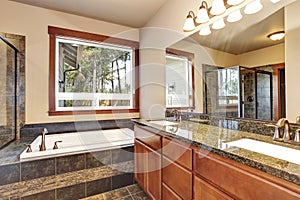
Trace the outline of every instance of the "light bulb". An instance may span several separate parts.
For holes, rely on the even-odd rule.
[[[228,15],[227,20],[227,21],[232,23],[235,22],[236,22],[242,19],[243,16],[242,15],[240,11],[241,10],[237,10],[232,13]]]
[[[197,14],[196,22],[199,23],[205,23],[209,21],[209,18],[207,9],[204,5],[206,4],[207,5],[206,3],[204,4],[205,1],[203,1],[201,6],[200,6],[199,10]]]
[[[245,14],[253,14],[259,12],[263,7],[263,6],[260,1],[261,0],[256,0],[252,2],[247,5],[246,6],[245,11],[244,9]]]
[[[191,31],[195,29],[195,25],[193,17],[191,13],[190,11],[185,21],[183,28],[184,31]]]
[[[222,0],[213,0],[212,5],[210,12],[213,15],[219,15],[225,12],[226,10],[226,6],[225,8],[224,1]]]
[[[213,23],[212,28],[215,29],[221,29],[225,27],[224,19],[222,18]]]
[[[207,26],[203,28],[199,31],[199,35],[206,36],[206,35],[210,35],[211,33],[210,27],[208,26]]]
[[[276,3],[280,1],[281,0],[270,0],[271,2],[275,4]]]
[[[243,2],[245,0],[228,0],[227,3],[229,5],[237,5]]]

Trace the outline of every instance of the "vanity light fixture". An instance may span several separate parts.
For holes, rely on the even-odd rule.
[[[238,10],[228,15],[227,20],[227,21],[232,23],[235,22],[236,22],[242,19],[243,16],[242,15],[240,11],[241,10]]]
[[[224,0],[213,0],[212,2],[212,6],[210,12],[210,14],[215,15],[219,15],[225,12],[226,10],[225,3],[224,5]]]
[[[210,35],[211,34],[211,30],[209,26],[207,26],[203,28],[199,31],[199,35],[206,36],[206,35]]]
[[[285,32],[283,31],[277,31],[279,32],[275,32],[268,35],[267,37],[274,41],[277,41],[283,39],[285,36]]]
[[[247,5],[246,6],[244,12],[246,14],[254,14],[260,11],[263,7],[263,5],[262,5],[260,0],[256,0],[252,2]]]
[[[222,18],[213,23],[212,28],[216,30],[221,29],[225,27],[224,19]]]
[[[202,29],[200,30],[199,35],[208,35],[211,33],[209,25],[213,24],[212,27],[214,29],[220,29],[225,27],[224,18],[223,14],[226,12],[228,22],[236,22],[242,19],[243,17],[241,13],[240,8],[245,6],[244,10],[245,14],[253,14],[261,10],[263,7],[260,0],[212,0],[210,5],[207,2],[207,0],[202,0],[196,16],[193,11],[189,11],[184,23],[183,30],[187,32],[195,30],[196,27],[200,25],[204,25]],[[220,19],[214,20],[214,24],[210,20],[215,17],[217,17]],[[279,0],[269,0],[273,2],[281,0]],[[228,10],[230,12],[227,12],[227,8]],[[208,6],[211,5],[211,7]]]

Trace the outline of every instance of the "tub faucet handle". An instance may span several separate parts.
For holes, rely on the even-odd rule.
[[[28,147],[26,151],[27,153],[32,152],[31,144],[23,144]]]
[[[60,141],[56,141],[55,140],[53,149],[58,149],[58,147],[57,143],[62,142],[61,139]]]

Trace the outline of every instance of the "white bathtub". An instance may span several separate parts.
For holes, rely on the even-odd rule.
[[[99,130],[95,131],[77,132],[70,133],[52,134],[46,135],[46,151],[39,151],[39,146],[41,143],[41,135],[36,138],[31,144],[32,152],[26,153],[27,147],[20,155],[20,160],[33,160],[46,158],[67,155],[89,152],[111,149],[129,146],[132,146],[134,142],[134,132],[126,127],[121,129]],[[53,149],[55,141],[59,141],[60,140],[63,142],[57,143],[59,149]]]

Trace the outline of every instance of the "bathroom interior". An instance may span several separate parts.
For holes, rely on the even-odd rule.
[[[202,200],[225,199],[300,199],[300,122],[298,82],[299,67],[297,57],[300,53],[300,23],[298,17],[300,2],[295,0],[212,0],[198,1],[188,0],[184,3],[179,0],[131,1],[92,1],[88,3],[64,1],[3,0],[0,7],[0,15],[3,20],[0,25],[0,199],[36,200],[85,199],[164,199],[189,199]],[[225,11],[218,14],[209,14],[208,22],[197,22],[197,11],[203,9],[212,13],[214,3],[225,3]],[[229,15],[239,10],[243,13],[241,19],[229,22]],[[263,6],[256,12],[246,9],[259,2]],[[271,33],[285,33],[283,38],[272,40]],[[226,26],[215,27],[219,19],[224,19]],[[187,22],[190,17],[194,27],[188,27]]]

